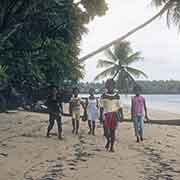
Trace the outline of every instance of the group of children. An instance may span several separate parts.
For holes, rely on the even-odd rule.
[[[118,125],[124,118],[123,113],[123,109],[119,94],[114,92],[115,88],[115,83],[113,79],[110,79],[106,81],[105,87],[107,91],[101,97],[99,101],[95,96],[95,91],[92,87],[89,91],[89,97],[84,102],[79,96],[79,89],[74,87],[73,91],[73,95],[69,103],[70,105],[69,112],[72,119],[72,133],[77,135],[79,132],[81,113],[81,106],[82,106],[87,115],[89,130],[88,134],[91,134],[95,136],[96,120],[97,122],[98,118],[103,125],[104,135],[107,141],[105,147],[107,151],[114,152],[114,146],[116,130]],[[132,119],[134,123],[135,134],[137,138],[137,142],[143,141],[144,121],[144,111],[145,113],[145,118],[147,118],[147,110],[145,100],[140,94],[140,88],[135,86],[134,91],[136,95],[132,98],[131,115]],[[55,121],[56,120],[58,128],[58,135],[59,139],[62,139],[62,117],[63,113],[62,102],[61,98],[58,94],[56,88],[54,87],[51,94],[48,97],[46,104],[48,108],[49,112],[49,125],[47,131],[47,137],[49,137],[51,129],[52,129]]]

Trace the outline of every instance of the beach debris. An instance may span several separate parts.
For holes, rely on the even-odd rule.
[[[7,153],[1,152],[3,153],[0,153],[1,156],[8,157],[8,153]]]
[[[176,136],[168,134],[167,135],[168,137],[175,138]]]
[[[17,110],[7,110],[6,113],[17,113],[19,111]]]

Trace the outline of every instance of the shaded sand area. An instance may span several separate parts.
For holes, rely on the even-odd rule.
[[[49,139],[45,137],[48,120],[48,115],[24,112],[19,112],[15,114],[0,114],[0,180],[102,180],[180,180],[180,126],[173,126],[154,124],[145,124],[145,140],[143,143],[137,144],[133,135],[132,123],[128,122],[123,122],[120,127],[117,133],[116,150],[115,154],[104,151],[104,139],[102,136],[102,128],[98,125],[96,137],[90,136],[87,135],[87,124],[83,122],[81,124],[81,131],[79,136],[75,136],[71,134],[71,121],[65,117],[63,127],[64,141],[59,141],[55,135],[56,127],[53,131],[53,135]]]

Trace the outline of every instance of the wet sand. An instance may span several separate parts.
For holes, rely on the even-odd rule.
[[[170,125],[154,123],[145,124],[145,142],[137,144],[135,140],[132,123],[128,122],[123,122],[120,126],[117,132],[116,149],[115,153],[106,152],[104,148],[105,141],[102,135],[102,128],[99,124],[96,133],[96,137],[87,135],[87,122],[81,122],[81,130],[79,136],[75,136],[71,134],[71,120],[65,117],[63,121],[63,129],[64,141],[59,141],[56,135],[57,129],[55,127],[50,138],[45,137],[48,120],[48,115],[44,114],[31,113],[27,112],[20,112],[13,114],[0,114],[0,180],[86,180],[132,180],[180,180],[180,126],[176,125]],[[164,112],[150,110],[150,116],[155,122],[166,120],[170,121],[174,119],[180,119],[180,115]]]

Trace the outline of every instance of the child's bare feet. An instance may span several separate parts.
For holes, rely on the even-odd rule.
[[[109,152],[115,152],[114,148],[112,147],[111,147]]]
[[[109,148],[109,143],[107,143],[105,147],[105,148],[108,152]]]
[[[48,134],[47,132],[46,137],[49,138],[50,136],[49,132]]]
[[[135,142],[139,143],[140,141],[138,135],[137,137],[137,141]]]
[[[60,140],[63,140],[62,136],[58,136],[59,141]]]

